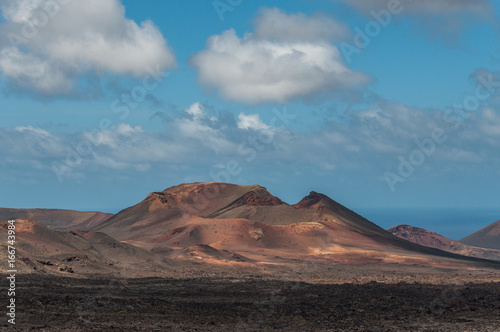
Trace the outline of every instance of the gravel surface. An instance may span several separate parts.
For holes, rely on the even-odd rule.
[[[181,279],[152,278],[134,279],[83,279],[54,276],[26,275],[17,279],[16,330],[21,331],[489,331],[500,331],[500,283],[433,284],[400,282],[391,284],[372,281],[367,283],[321,284],[274,280],[257,276],[241,278],[203,278]],[[0,325],[1,330],[11,330],[4,318]]]

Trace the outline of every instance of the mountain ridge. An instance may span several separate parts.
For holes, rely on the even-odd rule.
[[[464,244],[458,241],[452,240],[434,232],[429,231],[425,229],[407,225],[397,225],[386,230],[398,237],[417,244],[466,256],[500,261],[500,250],[490,249],[482,247],[472,246]]]
[[[313,191],[297,203],[290,205],[268,192],[266,188],[258,185],[238,185],[214,182],[206,183],[179,184],[159,192],[152,192],[143,201],[121,211],[92,230],[106,233],[117,239],[149,250],[166,253],[166,257],[183,257],[190,260],[189,255],[202,258],[210,255],[222,257],[224,252],[230,252],[253,261],[273,262],[275,257],[290,259],[319,259],[334,262],[396,262],[406,264],[421,262],[428,264],[442,264],[435,262],[461,259],[474,260],[436,249],[425,247],[400,239],[358,214],[323,194]],[[186,253],[188,247],[197,252]]]
[[[15,233],[16,269],[21,273],[35,273],[92,275],[99,274],[124,274],[140,276],[145,269],[168,272],[172,264],[166,258],[152,254],[141,248],[120,242],[106,234],[79,230],[62,232],[51,229],[32,219],[14,219]],[[8,228],[11,224],[7,221],[0,221],[0,231],[6,239]],[[0,247],[7,252],[7,243],[1,243]],[[6,264],[6,260],[2,260],[2,264]]]
[[[18,219],[31,219],[35,220],[41,224],[56,230],[65,231],[69,231],[78,229],[85,230],[95,227],[113,216],[113,214],[96,211],[80,211],[60,209],[38,209],[40,208],[30,209],[0,208],[0,221]]]

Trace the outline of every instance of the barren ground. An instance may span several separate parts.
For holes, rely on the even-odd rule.
[[[487,272],[477,274],[463,273],[435,273],[386,271],[371,273],[361,267],[353,267],[353,271],[345,268],[337,280],[306,282],[302,281],[276,280],[270,275],[237,275],[214,273],[202,278],[153,278],[129,279],[98,277],[84,279],[59,276],[27,275],[17,276],[17,330],[30,331],[393,331],[500,331],[500,284],[498,274]],[[1,330],[7,330],[7,322],[4,318],[0,324]]]

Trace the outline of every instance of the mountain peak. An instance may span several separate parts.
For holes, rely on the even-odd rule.
[[[242,203],[252,206],[273,206],[285,204],[282,200],[275,196],[270,193],[266,188],[261,186],[255,185],[255,189],[249,191],[241,197]]]
[[[301,201],[296,204],[292,205],[295,207],[300,209],[303,208],[307,208],[312,206],[322,201],[325,202],[332,201],[329,197],[323,194],[313,191],[311,191],[309,195],[304,197]]]
[[[434,233],[422,228],[417,227],[409,225],[404,224],[400,224],[400,225],[393,226],[387,229],[387,231],[396,231],[411,230],[424,232],[429,233]]]
[[[481,247],[496,249],[500,249],[500,221],[497,221],[464,238],[459,241],[464,244]]]
[[[230,201],[224,206],[210,214],[210,217],[216,217],[233,210],[246,207],[270,207],[282,205],[288,205],[277,197],[271,194],[266,188],[259,185],[250,185],[248,186],[240,186],[241,191],[234,195],[232,200]]]
[[[422,239],[427,238],[441,238],[446,240],[453,241],[442,236],[434,232],[429,231],[425,229],[409,225],[404,224],[400,224],[387,229],[388,232],[392,233],[396,236],[413,242],[411,239],[418,237]],[[421,244],[423,243],[418,243]]]
[[[186,202],[196,201],[211,201],[228,197],[233,197],[232,201],[228,202],[229,204],[237,202],[241,205],[258,206],[272,206],[286,204],[277,197],[268,192],[266,188],[259,185],[236,185],[232,184],[215,182],[203,183],[198,182],[196,183],[182,184],[177,186],[171,187],[161,192],[164,196],[176,197],[176,199]]]

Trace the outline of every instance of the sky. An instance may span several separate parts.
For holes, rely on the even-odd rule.
[[[295,203],[311,191],[319,191],[353,209],[448,208],[498,208],[500,127],[500,75],[499,4],[488,0],[376,0],[277,0],[164,1],[104,0],[0,0],[0,206],[20,208],[60,208],[116,212],[142,200],[149,193],[182,183],[219,181],[240,184],[259,184],[288,203]]]

